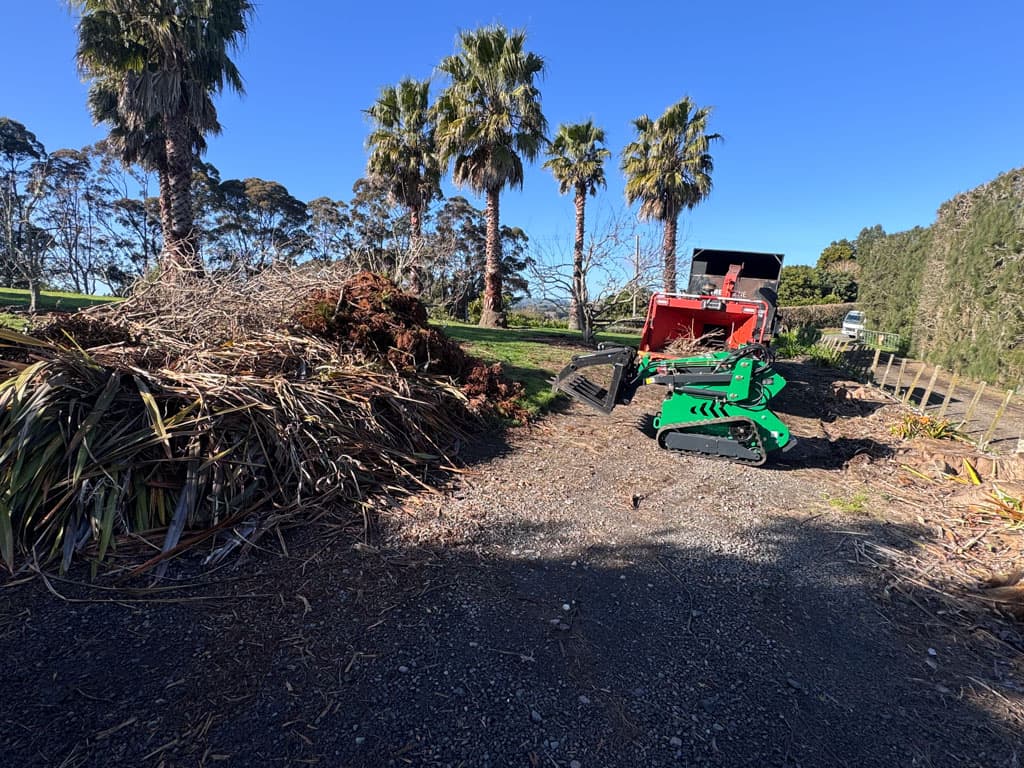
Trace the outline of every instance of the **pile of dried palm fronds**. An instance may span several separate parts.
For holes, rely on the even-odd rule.
[[[961,616],[966,624],[978,623],[980,614],[989,612],[1024,620],[1024,456],[1000,456],[968,455],[966,448],[955,454],[952,447],[939,459],[921,460],[916,466],[904,462],[903,471],[884,483],[891,501],[915,512],[918,521],[936,534],[909,549],[895,548],[865,541],[862,554],[890,572],[889,588],[927,600],[929,596],[942,603],[941,614],[949,618]],[[1017,632],[1003,639],[1024,651],[1024,634]],[[909,454],[902,452],[898,458],[905,461]],[[935,446],[941,441],[924,441]]]
[[[367,494],[428,483],[427,470],[442,464],[479,415],[479,383],[471,374],[477,369],[458,353],[464,381],[454,373],[426,375],[419,365],[395,366],[384,349],[375,357],[293,324],[296,310],[310,294],[291,294],[265,276],[272,289],[261,295],[258,284],[227,294],[225,307],[195,306],[181,297],[198,283],[161,287],[166,312],[151,304],[154,288],[102,312],[91,311],[45,329],[42,341],[0,329],[0,556],[13,569],[20,547],[59,558],[65,569],[75,552],[86,551],[100,561],[123,533],[160,531],[162,557],[170,556],[215,532],[246,520],[249,529],[266,530],[299,513],[310,516],[367,498]],[[226,298],[202,288],[197,303],[206,305]],[[499,397],[505,393],[499,371],[491,383]],[[412,334],[399,317],[394,327]]]

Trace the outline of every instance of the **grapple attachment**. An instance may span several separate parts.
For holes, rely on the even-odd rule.
[[[616,404],[628,402],[636,388],[634,380],[637,371],[636,360],[636,350],[629,347],[616,347],[592,353],[574,356],[569,363],[552,381],[553,390],[562,391],[579,401],[606,414],[610,413]],[[586,377],[580,370],[596,366],[610,366],[610,376],[607,371],[600,382],[596,382]]]

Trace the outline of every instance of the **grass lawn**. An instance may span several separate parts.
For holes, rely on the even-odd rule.
[[[0,328],[8,328],[19,332],[26,330],[28,326],[28,322],[25,316],[21,315],[16,315],[0,312]]]
[[[98,304],[119,301],[119,297],[86,295],[62,292],[42,291],[37,308],[41,311],[50,311],[54,310],[71,311]],[[7,307],[28,308],[30,299],[29,291],[21,289],[5,288],[0,288],[0,310]]]
[[[522,406],[534,416],[549,408],[558,395],[552,392],[549,380],[567,364],[572,356],[589,350],[581,345],[579,332],[557,329],[494,329],[453,322],[437,323],[450,337],[459,341],[469,353],[484,360],[501,362],[510,378],[523,383],[525,390]],[[640,336],[629,334],[598,334],[598,341],[637,347]]]

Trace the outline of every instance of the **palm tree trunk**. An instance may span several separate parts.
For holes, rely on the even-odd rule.
[[[484,291],[480,323],[481,327],[506,327],[506,319],[503,311],[502,298],[501,249],[499,215],[499,189],[488,189],[486,197],[486,219],[487,225]]]
[[[191,189],[193,162],[193,155],[188,125],[183,117],[169,114],[165,119],[168,200],[170,217],[170,230],[164,230],[164,245],[165,257],[168,262],[182,268],[200,271],[201,267],[194,228]]]
[[[414,296],[419,296],[422,291],[422,283],[420,271],[420,262],[422,246],[422,229],[421,212],[419,208],[412,205],[409,209],[410,219],[410,254],[408,266],[409,274],[409,290]]]
[[[676,258],[676,244],[678,215],[671,215],[664,220],[663,255],[664,259],[663,290],[667,293],[674,293],[677,289]]]
[[[584,328],[583,306],[585,287],[583,271],[583,258],[585,223],[585,211],[586,187],[577,187],[575,193],[575,233],[572,284],[569,313],[569,329],[578,330]]]
[[[173,229],[173,219],[171,211],[171,196],[170,183],[166,169],[159,169],[157,172],[159,189],[158,200],[159,217],[161,228],[161,232],[164,239]]]

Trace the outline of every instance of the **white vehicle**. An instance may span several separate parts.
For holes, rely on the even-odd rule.
[[[842,334],[856,338],[859,332],[864,330],[865,326],[865,317],[863,312],[854,310],[847,313],[842,324]]]

